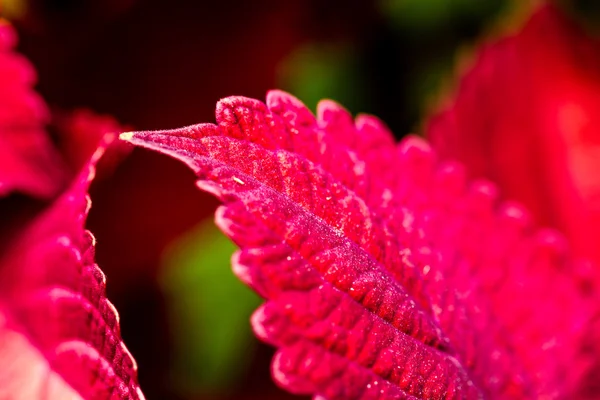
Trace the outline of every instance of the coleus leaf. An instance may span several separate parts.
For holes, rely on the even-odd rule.
[[[94,174],[95,165],[115,135],[107,135],[97,150],[67,191],[12,243],[8,252],[0,261],[0,399],[38,398],[51,399],[143,399],[137,380],[136,364],[120,338],[118,313],[105,296],[105,276],[94,261],[95,238],[83,228],[90,205],[87,191]]]
[[[374,117],[361,115],[354,121],[347,111],[330,100],[319,103],[316,119],[298,99],[279,91],[269,92],[266,103],[242,97],[229,97],[217,103],[216,124],[202,124],[166,131],[124,133],[120,138],[180,159],[197,173],[199,188],[215,194],[225,203],[216,213],[216,224],[241,248],[232,258],[234,273],[268,301],[252,316],[252,325],[258,338],[279,347],[271,368],[275,382],[294,393],[315,395],[315,399],[531,398],[541,396],[556,397],[570,392],[588,364],[581,346],[596,308],[579,279],[584,268],[567,257],[561,235],[528,227],[526,212],[516,204],[496,204],[496,188],[489,182],[466,183],[461,165],[439,163],[426,142],[413,136],[396,145],[384,125]],[[578,368],[566,372],[563,366],[575,363]]]
[[[64,164],[45,131],[44,127],[50,117],[45,102],[31,89],[36,79],[36,73],[27,60],[12,51],[18,38],[12,27],[5,21],[0,18],[0,197],[15,191],[19,191],[40,197],[50,197],[56,195],[63,187],[67,178]]]

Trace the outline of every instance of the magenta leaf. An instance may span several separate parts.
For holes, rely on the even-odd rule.
[[[105,276],[94,261],[95,238],[83,228],[90,205],[87,191],[94,174],[95,164],[113,138],[108,135],[67,191],[11,244],[9,252],[0,261],[0,399],[38,398],[51,399],[143,399],[137,380],[136,364],[120,338],[118,313],[105,296]]]
[[[90,155],[94,152],[106,134],[120,132],[127,128],[119,124],[116,119],[108,115],[99,114],[87,109],[77,109],[53,114],[53,125],[58,134],[58,147],[65,162],[71,171],[79,171],[89,160]],[[131,146],[118,141],[109,146],[99,162],[97,170],[101,175],[112,172],[119,163],[131,150]]]
[[[574,254],[581,254],[600,264],[600,247],[598,241],[600,222],[600,183],[598,150],[600,146],[600,40],[587,32],[551,2],[543,1],[521,27],[511,34],[483,45],[457,83],[457,90],[427,122],[425,132],[439,155],[459,159],[474,176],[485,176],[494,180],[506,195],[525,204],[536,221],[561,229],[572,245]]]
[[[257,336],[279,348],[271,366],[275,382],[293,393],[314,395],[316,399],[359,399],[516,398],[553,397],[570,393],[588,366],[583,343],[591,334],[588,323],[597,309],[581,283],[585,269],[569,260],[560,234],[529,228],[526,213],[517,205],[496,203],[494,185],[482,181],[467,185],[460,164],[440,164],[426,142],[413,136],[396,145],[384,125],[372,116],[360,115],[355,121],[348,112],[332,101],[321,101],[315,118],[301,102],[284,92],[271,91],[265,103],[241,97],[229,97],[217,103],[217,124],[202,124],[173,130],[122,134],[122,139],[179,158],[197,173],[199,187],[218,196],[225,204],[217,210],[216,223],[241,248],[232,258],[234,273],[268,301],[253,314],[252,325]],[[565,365],[577,365],[571,370],[565,370]]]
[[[15,191],[19,191],[41,197],[50,197],[56,195],[63,186],[66,180],[65,166],[43,128],[50,118],[45,102],[31,89],[36,79],[36,73],[27,60],[12,51],[17,39],[16,34],[8,23],[0,19],[0,197]]]

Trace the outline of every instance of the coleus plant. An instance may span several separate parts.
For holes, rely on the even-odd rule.
[[[314,399],[591,398],[598,361],[598,301],[592,265],[574,260],[561,233],[535,227],[522,205],[498,200],[497,187],[486,180],[471,181],[460,163],[441,161],[425,140],[412,136],[396,144],[384,124],[373,116],[360,115],[355,119],[337,103],[322,100],[315,116],[297,99],[282,91],[271,91],[265,103],[242,97],[229,97],[217,103],[216,124],[206,123],[174,130],[124,133],[120,138],[180,159],[198,174],[198,188],[214,194],[224,202],[216,214],[217,225],[241,247],[232,259],[234,273],[267,300],[251,317],[256,336],[278,348],[271,369],[276,382],[293,393],[314,395]],[[117,315],[104,295],[104,277],[93,261],[93,238],[83,227],[89,203],[86,194],[96,161],[112,139],[107,135],[70,186],[32,225],[18,236],[0,262],[0,360],[0,398],[37,397],[60,398],[143,398],[136,379],[136,366],[120,339]]]

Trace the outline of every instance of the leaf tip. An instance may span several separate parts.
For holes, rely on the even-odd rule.
[[[119,138],[120,140],[130,142],[132,139],[134,135],[134,132],[124,132],[119,135]]]

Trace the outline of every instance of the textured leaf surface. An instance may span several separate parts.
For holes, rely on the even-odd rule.
[[[66,176],[63,163],[46,133],[44,127],[48,119],[48,111],[44,102],[32,89],[36,76],[32,66],[23,58],[12,51],[16,41],[16,34],[8,23],[0,19],[0,197],[14,191],[19,191],[41,197],[49,197],[57,194],[64,184]]]
[[[575,372],[563,370],[579,356],[580,346],[593,310],[572,271],[578,271],[564,251],[561,235],[528,227],[526,213],[518,205],[496,205],[494,185],[484,182],[467,184],[459,164],[439,164],[426,142],[412,137],[396,145],[381,121],[363,114],[354,121],[347,111],[331,101],[321,101],[315,118],[296,98],[277,90],[268,94],[266,104],[242,97],[229,97],[217,103],[217,125],[202,124],[169,131],[123,133],[122,138],[180,159],[197,173],[199,187],[218,196],[225,203],[217,212],[216,224],[241,247],[233,256],[234,273],[268,301],[251,318],[256,336],[278,348],[271,370],[276,382],[293,393],[314,394],[316,399],[359,399],[516,398],[555,397],[568,392],[585,366],[582,359]]]
[[[38,398],[51,399],[144,399],[137,383],[136,364],[121,340],[117,313],[105,294],[105,277],[94,261],[94,236],[83,228],[90,204],[87,191],[93,176],[96,163],[111,139],[108,135],[90,161],[64,194],[12,243],[10,250],[0,261],[0,399]]]

